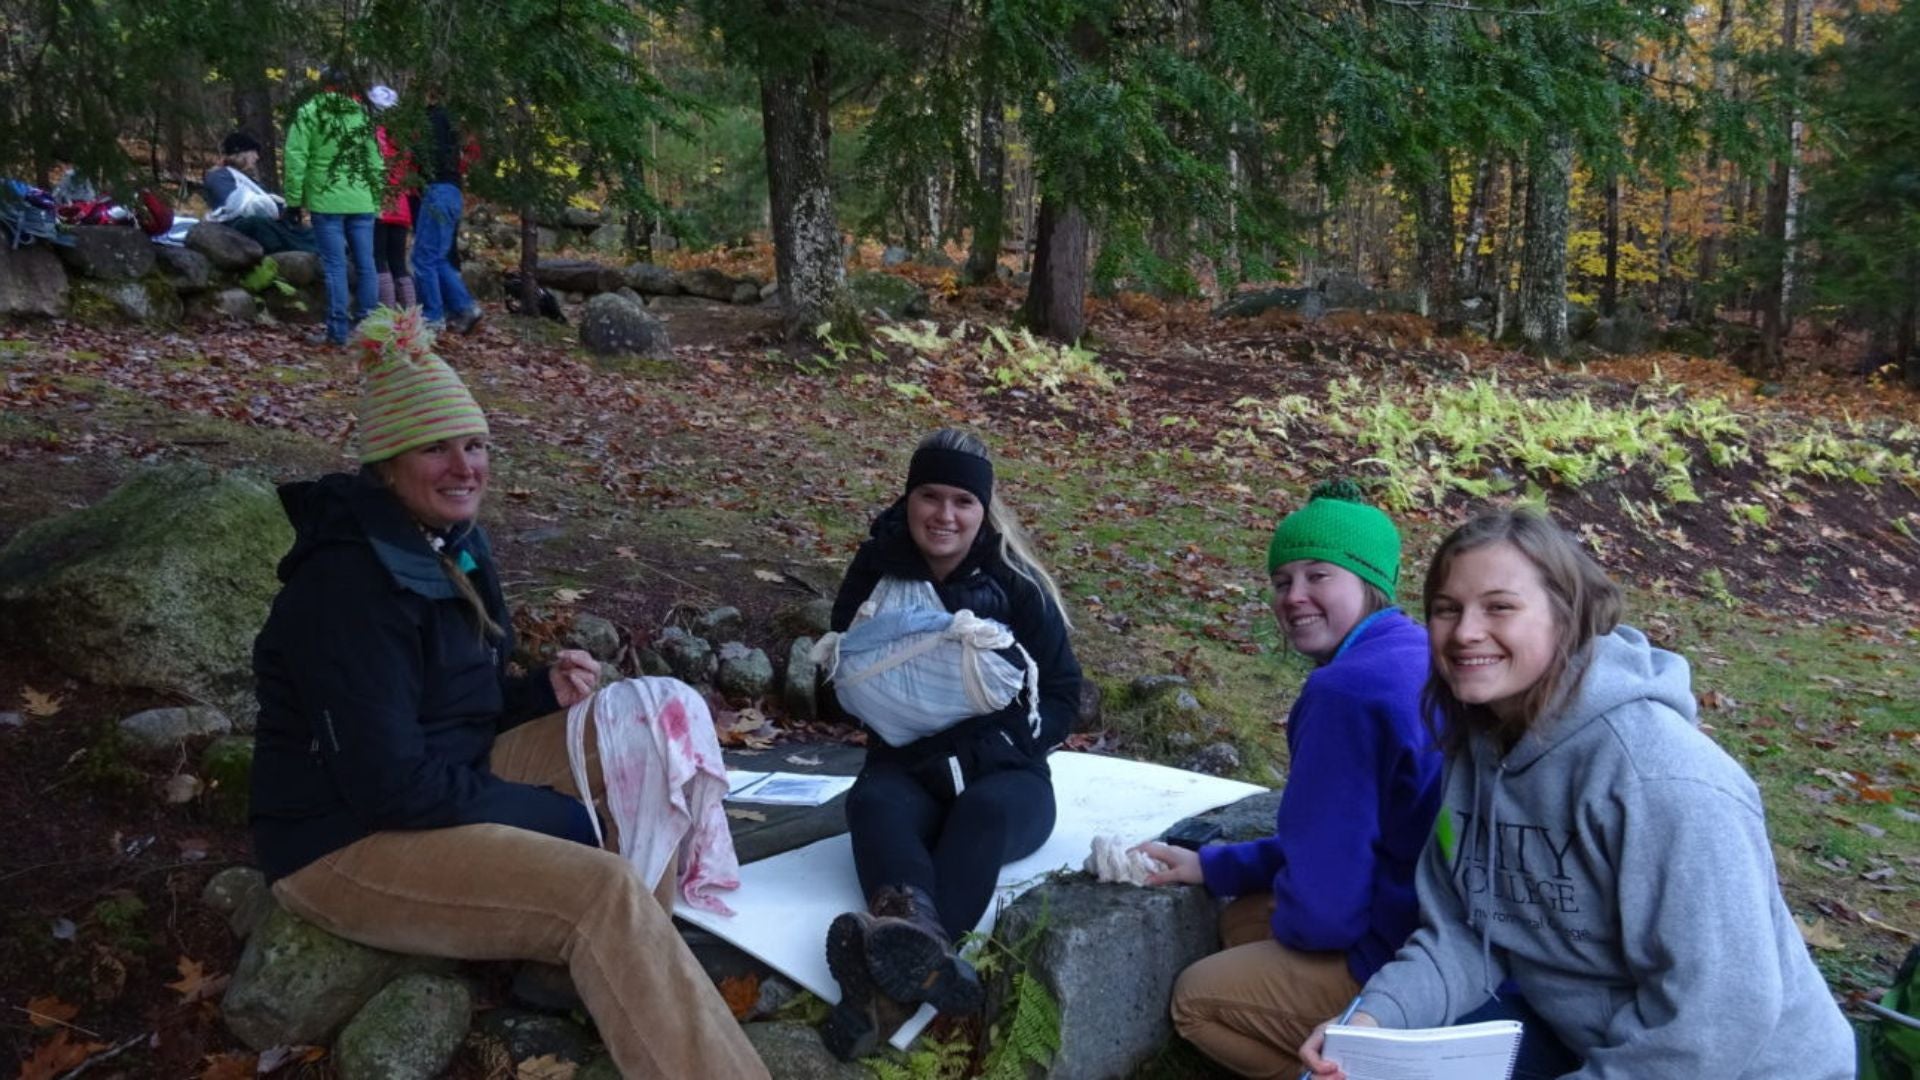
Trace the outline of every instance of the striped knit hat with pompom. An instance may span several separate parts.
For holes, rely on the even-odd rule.
[[[1366,503],[1361,490],[1349,480],[1323,481],[1313,487],[1308,504],[1283,519],[1275,529],[1268,553],[1269,576],[1285,563],[1306,559],[1330,563],[1349,570],[1382,591],[1390,602],[1395,597],[1402,544],[1397,528],[1384,512]]]
[[[353,342],[366,382],[358,413],[361,462],[378,462],[443,439],[490,434],[486,418],[459,376],[431,350],[434,335],[425,325],[420,308],[395,309],[383,306],[367,316],[360,324]]]

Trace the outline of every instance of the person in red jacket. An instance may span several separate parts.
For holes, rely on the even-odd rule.
[[[385,306],[412,307],[418,303],[409,266],[408,242],[413,220],[408,188],[414,169],[411,157],[396,144],[383,124],[376,124],[374,135],[388,167],[387,186],[374,227],[374,260],[377,273],[379,302]],[[393,108],[400,101],[397,92],[385,85],[376,85],[369,92],[369,101],[377,115]]]

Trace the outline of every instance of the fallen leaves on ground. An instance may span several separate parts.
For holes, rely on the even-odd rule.
[[[45,694],[30,687],[22,687],[22,711],[28,715],[39,718],[47,718],[58,714],[63,709],[64,699]]]
[[[68,1029],[62,1027],[52,1038],[35,1049],[33,1055],[24,1062],[18,1075],[19,1080],[53,1080],[79,1066],[94,1054],[108,1048],[106,1043],[74,1041]]]
[[[728,817],[741,820],[763,822],[767,820],[766,813],[734,807],[727,807],[725,812]]]
[[[515,1080],[572,1080],[580,1067],[574,1062],[562,1060],[551,1054],[547,1054],[522,1061],[515,1071]]]
[[[720,992],[735,1020],[744,1020],[751,1015],[759,1001],[759,978],[751,973],[723,978],[719,984]]]
[[[198,1075],[198,1080],[251,1080],[266,1070],[259,1069],[257,1055],[241,1052],[208,1055],[204,1060],[204,1067]]]
[[[222,974],[207,975],[202,964],[185,956],[180,956],[177,961],[177,969],[182,978],[164,985],[180,993],[183,1004],[209,999],[220,992],[228,982],[229,976]]]
[[[180,773],[170,777],[163,789],[164,799],[169,804],[176,805],[188,802],[198,796],[203,788],[202,782],[195,776],[185,773]]]
[[[1811,948],[1829,950],[1839,950],[1844,948],[1844,943],[1824,918],[1815,917],[1809,921],[1802,921],[1796,917],[1795,923],[1805,943]]]
[[[33,1026],[37,1028],[53,1027],[71,1021],[80,1011],[77,1006],[66,1003],[56,996],[48,995],[29,1000],[25,1007]]]

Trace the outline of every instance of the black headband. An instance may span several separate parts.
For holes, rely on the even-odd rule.
[[[222,153],[227,156],[234,156],[247,152],[262,152],[262,145],[250,134],[243,131],[237,131],[227,137],[222,144]]]
[[[917,449],[911,459],[905,489],[908,494],[921,485],[932,483],[956,487],[973,494],[984,507],[990,503],[993,484],[993,469],[990,461],[981,456],[963,451],[934,447]]]

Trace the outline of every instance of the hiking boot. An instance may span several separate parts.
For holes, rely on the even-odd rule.
[[[456,332],[463,335],[472,333],[478,326],[483,319],[483,311],[476,305],[464,313],[453,315],[449,321],[449,326]]]
[[[916,1011],[916,1006],[901,1003],[882,994],[873,983],[868,966],[866,936],[878,920],[869,912],[847,912],[834,919],[827,936],[826,949],[829,968],[841,988],[841,997],[820,1029],[823,1043],[840,1061],[852,1061],[875,1053],[880,1043]]]
[[[942,1012],[961,1014],[979,1011],[985,996],[977,973],[969,962],[957,955],[927,892],[911,885],[892,889],[883,889],[873,902],[875,917],[865,936],[867,966],[873,982],[881,994],[903,1003],[925,1002]]]

